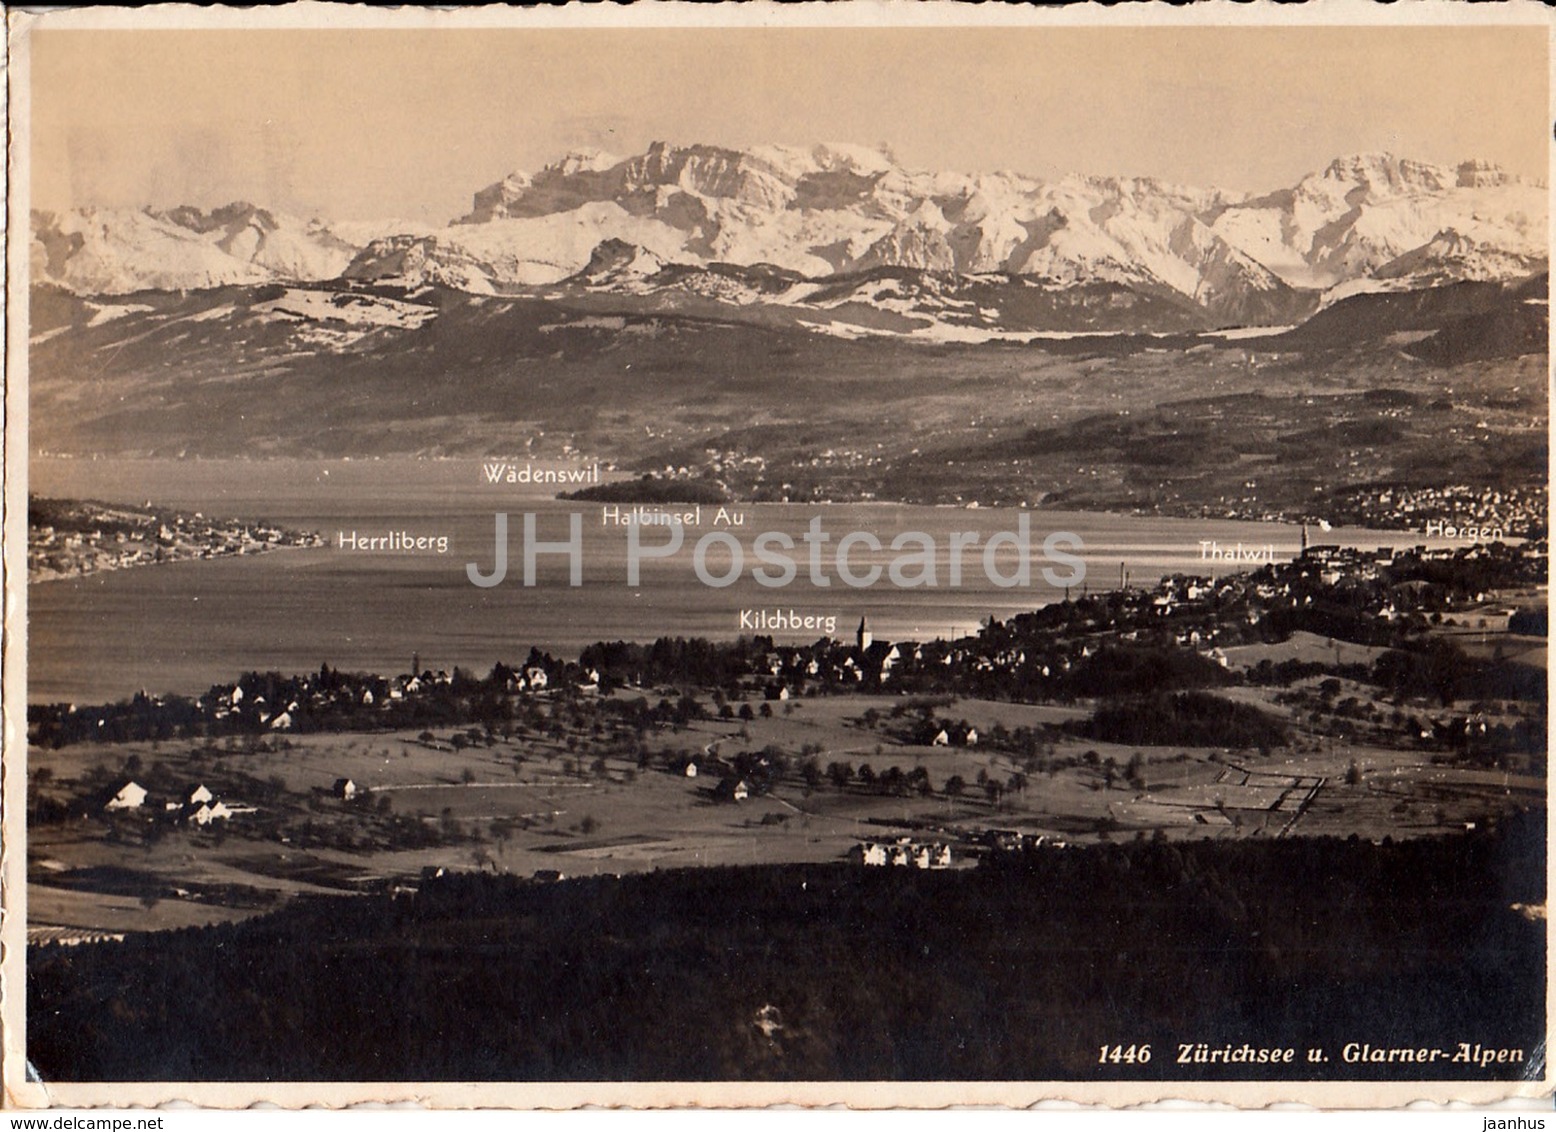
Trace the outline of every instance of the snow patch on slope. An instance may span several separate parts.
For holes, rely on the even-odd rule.
[[[438,312],[430,308],[379,296],[346,291],[294,289],[288,289],[278,298],[254,305],[252,311],[261,321],[290,323],[299,326],[297,337],[301,341],[331,349],[340,349],[355,343],[370,333],[384,329],[415,330],[435,318]]]

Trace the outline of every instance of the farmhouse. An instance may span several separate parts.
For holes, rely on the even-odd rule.
[[[104,806],[104,810],[121,810],[138,809],[146,802],[147,790],[134,781],[129,781],[121,785]]]
[[[714,797],[716,801],[735,802],[743,801],[749,798],[749,787],[744,780],[736,778],[726,778],[721,781],[714,791]]]
[[[354,781],[348,778],[339,778],[333,784],[331,792],[333,796],[343,799],[349,799],[355,797],[359,790]]]
[[[185,820],[202,826],[208,825],[213,821],[230,819],[233,811],[219,800],[210,802],[202,802],[186,813]]]

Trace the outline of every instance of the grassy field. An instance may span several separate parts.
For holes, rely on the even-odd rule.
[[[1085,706],[1026,705],[965,699],[937,705],[939,719],[964,719],[987,735],[995,726],[1046,728],[1044,770],[1027,774],[1013,755],[985,747],[920,746],[906,741],[894,697],[840,696],[789,701],[767,718],[705,719],[631,738],[600,725],[596,714],[556,711],[548,728],[507,738],[463,730],[299,735],[256,743],[183,741],[118,745],[80,744],[32,755],[34,801],[69,805],[134,778],[153,792],[143,810],[34,823],[29,832],[29,926],[39,938],[65,930],[124,932],[191,926],[253,916],[297,896],[386,891],[416,886],[428,870],[585,876],[692,866],[838,861],[861,840],[910,835],[957,840],[957,865],[970,864],[967,847],[985,829],[1013,830],[1063,841],[1272,837],[1296,833],[1407,837],[1450,831],[1510,808],[1543,805],[1544,778],[1432,762],[1426,755],[1305,735],[1275,752],[1123,746],[1073,737],[1053,728],[1088,715]],[[715,773],[686,777],[673,764],[773,747],[791,756],[791,771],[769,792],[735,803],[714,801]],[[842,788],[825,776],[809,783],[797,768],[805,751],[818,763],[927,773],[931,792],[898,796],[870,792],[855,777]],[[205,827],[161,822],[150,806],[200,784],[241,812]],[[1297,713],[1267,689],[1236,688],[1230,694],[1288,719]],[[360,792],[348,801],[330,793],[338,779],[351,778]],[[1133,759],[1139,770],[1132,784],[1123,768]],[[984,782],[1005,787],[996,801]]]

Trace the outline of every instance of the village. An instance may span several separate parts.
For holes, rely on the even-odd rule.
[[[1328,520],[1381,529],[1401,528],[1429,533],[1433,527],[1471,527],[1501,530],[1511,537],[1543,538],[1548,536],[1548,492],[1544,485],[1495,487],[1478,487],[1465,484],[1452,484],[1439,487],[1417,488],[1378,486],[1350,489],[1334,493],[1328,505]]]
[[[28,582],[40,582],[146,565],[259,553],[283,547],[317,547],[326,545],[322,534],[298,532],[263,523],[207,519],[205,515],[77,501],[31,498],[28,509]]]
[[[1543,805],[1545,773],[1545,545],[1358,551],[1314,545],[1295,561],[1217,578],[1176,576],[1153,586],[1084,593],[951,641],[881,641],[862,619],[849,640],[780,645],[765,637],[594,645],[567,662],[535,650],[482,676],[411,660],[406,673],[251,673],[192,698],[140,694],[116,705],[38,705],[29,710],[29,927],[52,940],[246,918],[300,895],[408,891],[441,870],[498,872],[541,880],[718,864],[854,860],[860,867],[958,870],[1013,852],[1031,854],[1106,840],[1442,835]]]

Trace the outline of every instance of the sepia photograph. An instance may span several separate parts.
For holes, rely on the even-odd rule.
[[[9,12],[3,996],[7,1105],[417,1103],[509,1107],[1203,1101],[1373,1106],[1547,1097],[1550,16],[1547,9],[1271,10],[1134,12],[828,5],[371,12],[324,5]]]

